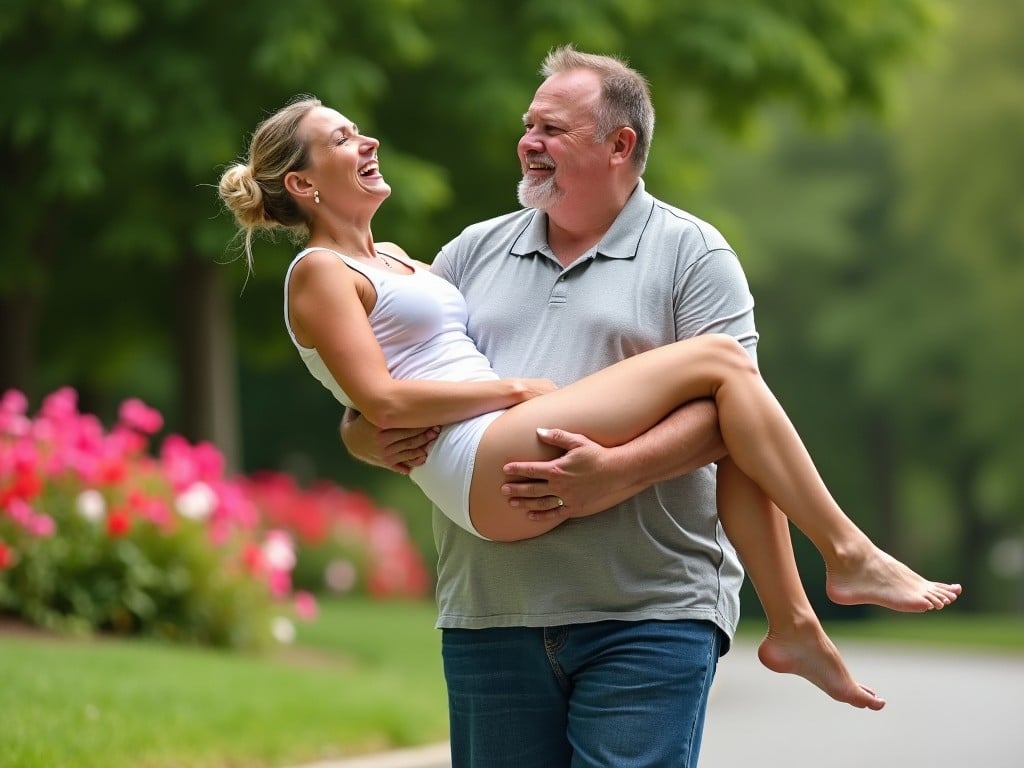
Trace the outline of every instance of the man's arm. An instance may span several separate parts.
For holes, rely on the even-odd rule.
[[[425,430],[417,428],[408,429],[398,428],[381,430],[354,409],[347,408],[339,427],[341,440],[349,454],[362,462],[392,470],[401,474],[409,474],[412,468],[423,464],[430,449],[441,428],[436,426]]]
[[[551,429],[539,434],[541,441],[566,449],[564,456],[545,462],[510,462],[503,467],[506,474],[530,479],[505,484],[502,489],[514,509],[528,511],[531,518],[582,517],[606,510],[658,482],[686,474],[727,455],[718,424],[717,409],[712,399],[694,401],[681,407],[652,428],[628,443],[607,449],[582,435]],[[558,506],[559,497],[565,504]]]

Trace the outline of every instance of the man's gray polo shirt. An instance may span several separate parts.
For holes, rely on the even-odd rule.
[[[702,333],[732,333],[754,354],[757,337],[753,321],[753,301],[737,258],[719,232],[710,225],[649,195],[641,182],[598,246],[564,270],[546,244],[546,214],[526,209],[470,226],[441,250],[433,270],[455,284],[466,297],[469,308],[469,332],[500,375],[546,377],[564,385],[633,354]],[[512,544],[491,542],[474,537],[434,510],[435,539],[439,556],[439,627],[545,626],[613,619],[623,620],[692,618],[713,621],[732,637],[738,618],[742,568],[716,517],[714,467],[707,467],[684,477],[662,483],[606,512],[566,523],[538,538]],[[592,404],[596,408],[615,408],[615,401]],[[621,397],[642,397],[642,392],[622,392]]]

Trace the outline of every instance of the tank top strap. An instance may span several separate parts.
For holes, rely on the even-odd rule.
[[[364,266],[354,259],[332,249],[317,246],[303,249],[294,257],[287,269],[283,287],[284,293],[283,310],[285,327],[293,343],[300,348],[304,348],[298,341],[290,324],[289,314],[289,290],[290,280],[293,270],[300,260],[310,253],[319,250],[325,251],[338,257],[348,266],[364,275],[370,282],[379,297],[381,290],[379,278],[380,272]]]

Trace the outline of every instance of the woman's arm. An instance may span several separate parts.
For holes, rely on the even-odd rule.
[[[342,442],[350,456],[362,462],[407,475],[415,467],[423,464],[433,443],[440,433],[440,426],[426,428],[399,428],[380,430],[353,408],[347,408],[339,425],[339,433]]]
[[[303,258],[293,270],[289,286],[291,322],[296,337],[303,346],[315,347],[334,378],[360,411],[372,422],[382,428],[407,427],[426,427],[453,422],[520,403],[554,388],[552,383],[537,379],[505,379],[475,382],[457,382],[393,379],[389,373],[384,356],[368,322],[367,315],[376,299],[372,288],[334,255],[317,250]]]

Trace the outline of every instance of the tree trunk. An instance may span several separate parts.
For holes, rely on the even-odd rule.
[[[959,461],[951,474],[952,489],[961,524],[960,534],[957,538],[957,579],[967,586],[958,603],[964,603],[964,609],[980,610],[986,607],[979,594],[983,593],[987,580],[985,572],[988,554],[993,539],[994,527],[985,521],[976,500],[974,491],[980,462],[977,458],[965,457]]]
[[[37,294],[27,293],[0,296],[0,392],[12,388],[19,390],[31,398],[37,394],[34,390],[36,379],[36,352],[38,345],[38,330],[40,310],[40,300]]]
[[[23,260],[16,282],[5,285],[0,295],[0,391],[12,388],[20,390],[31,399],[39,396],[37,376],[38,370],[39,338],[45,288],[54,268],[58,233],[61,227],[61,206],[55,205],[49,207],[47,221],[34,231],[28,239],[25,253],[15,253],[14,258]],[[13,175],[7,182],[15,186],[21,174],[12,170]],[[14,162],[9,156],[7,161]]]
[[[897,510],[898,483],[896,481],[895,459],[889,422],[884,414],[878,414],[869,428],[870,464],[872,471],[872,490],[871,499],[876,507],[876,518],[872,538],[880,547],[890,552],[898,552],[902,550],[902,531]]]
[[[235,341],[233,315],[221,277],[222,267],[193,253],[184,255],[179,268],[176,341],[179,377],[179,403],[182,435],[193,441],[208,441],[216,445],[224,455],[228,471],[235,472],[242,466]]]

